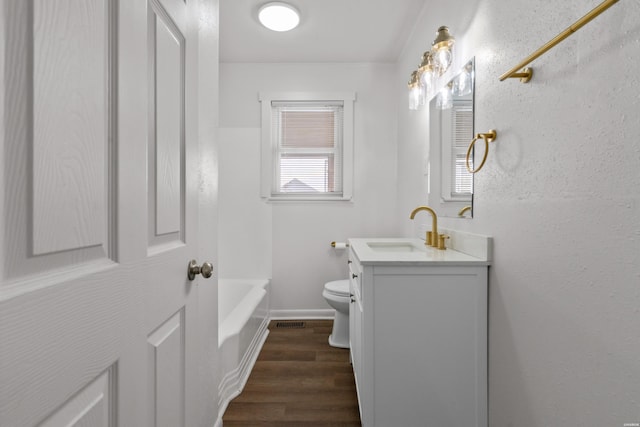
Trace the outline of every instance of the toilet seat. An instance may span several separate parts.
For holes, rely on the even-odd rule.
[[[328,282],[325,284],[324,288],[327,293],[333,295],[340,297],[350,297],[349,284],[349,280],[343,279],[344,280],[339,280]]]

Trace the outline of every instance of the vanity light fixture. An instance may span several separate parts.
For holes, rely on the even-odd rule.
[[[281,32],[289,31],[297,27],[300,21],[300,15],[297,9],[287,3],[281,2],[272,2],[264,4],[259,10],[258,17],[261,24],[267,28],[274,31]]]
[[[409,108],[416,111],[420,106],[425,105],[429,96],[435,87],[437,78],[445,73],[449,68],[453,61],[453,47],[455,43],[455,38],[449,33],[449,29],[445,26],[441,26],[438,30],[435,38],[430,49],[423,53],[421,62],[417,70],[411,74],[411,78],[408,83],[409,93]],[[443,89],[448,91],[448,99],[445,99],[445,105],[443,109],[450,108],[451,86]],[[439,98],[440,106],[444,105]]]
[[[455,38],[450,34],[447,26],[442,26],[438,29],[436,37],[433,41],[431,51],[433,56],[434,66],[439,75],[444,74],[450,66],[453,60],[453,47],[455,43]]]

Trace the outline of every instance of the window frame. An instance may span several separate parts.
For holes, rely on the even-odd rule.
[[[466,156],[466,152],[468,145],[468,140],[459,141],[464,145],[457,145],[455,135],[455,126],[453,126],[454,116],[458,111],[463,111],[469,113],[470,117],[470,127],[469,142],[473,137],[473,107],[472,100],[468,99],[462,99],[460,100],[454,100],[451,108],[441,112],[440,118],[442,122],[441,129],[451,129],[450,133],[445,132],[441,135],[442,141],[441,148],[441,200],[448,202],[471,202],[473,193],[473,179],[471,182],[471,191],[467,193],[459,193],[454,191],[456,184],[455,180],[456,162],[456,157],[454,153]],[[443,149],[442,147],[447,147],[448,149]]]
[[[261,115],[262,119],[261,128],[261,196],[268,201],[348,201],[352,199],[353,179],[353,141],[354,103],[356,99],[356,92],[259,92],[259,99],[261,106]],[[341,102],[343,106],[342,164],[342,194],[333,195],[329,193],[310,194],[288,193],[275,193],[274,188],[274,172],[276,167],[275,148],[278,142],[273,140],[272,102]]]

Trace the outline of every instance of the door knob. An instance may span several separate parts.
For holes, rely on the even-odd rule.
[[[210,278],[213,272],[213,268],[212,264],[208,262],[204,262],[201,266],[197,265],[197,260],[191,260],[188,265],[188,272],[187,276],[190,281],[194,281],[196,274],[201,274],[205,278]]]

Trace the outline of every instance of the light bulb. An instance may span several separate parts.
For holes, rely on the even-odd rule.
[[[425,88],[425,92],[429,92],[433,86],[433,80],[434,74],[432,70],[427,70],[423,72],[422,72],[420,76],[420,84]]]
[[[452,56],[453,58],[452,51],[448,48],[441,48],[443,49],[438,49],[434,56],[435,56],[435,63],[440,75],[444,74],[452,63]]]
[[[411,88],[409,94],[409,109],[412,110],[418,110],[418,108],[420,104],[420,90],[419,86],[414,86],[416,87]]]
[[[410,80],[408,81],[409,97],[409,110],[417,110],[420,104],[421,100],[421,86],[419,82],[418,71],[416,70],[411,73]]]
[[[448,84],[447,86],[443,87],[439,93],[436,102],[436,108],[443,110],[452,108],[453,104],[452,93],[451,88]]]
[[[426,104],[427,98],[427,88],[419,82],[419,104],[420,106],[424,106]]]
[[[453,81],[452,92],[454,96],[464,96],[470,94],[472,90],[472,84],[471,71],[467,71],[465,68]]]

